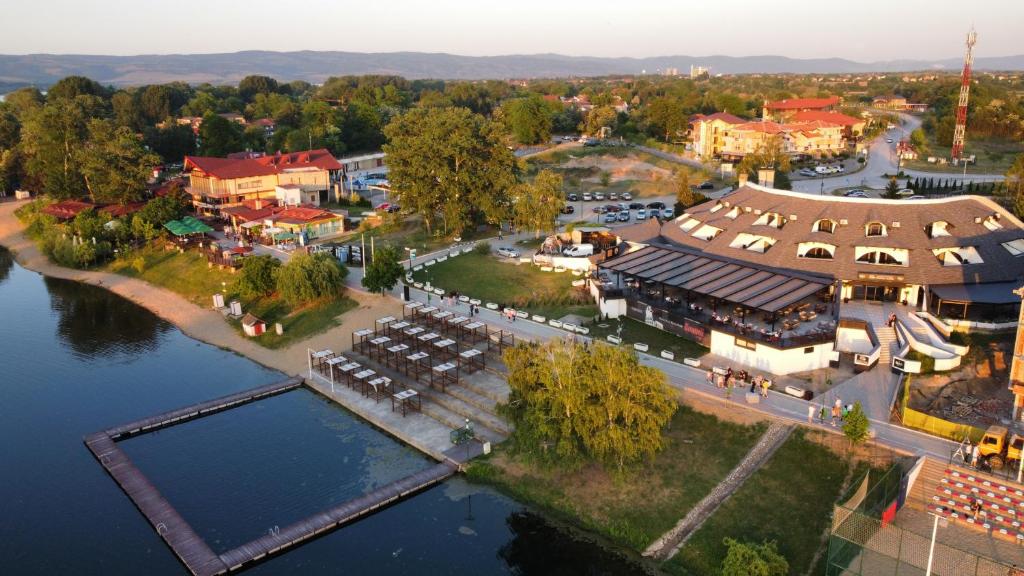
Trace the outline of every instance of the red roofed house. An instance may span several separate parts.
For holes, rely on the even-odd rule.
[[[691,118],[691,134],[693,142],[693,150],[698,158],[705,159],[718,156],[721,152],[725,135],[732,126],[745,123],[746,120],[724,112],[720,112],[709,115],[703,115],[699,114]]]
[[[844,151],[846,144],[843,135],[843,126],[834,123],[819,121],[780,124],[772,121],[759,120],[731,126],[723,136],[719,153],[722,158],[738,159],[755,152],[763,145],[773,138],[779,138],[786,153],[793,155],[819,156],[823,154]]]
[[[314,150],[256,157],[226,158],[186,156],[183,169],[189,174],[188,190],[199,213],[218,214],[222,208],[240,205],[243,201],[276,197],[276,189],[280,186],[298,186],[301,190],[304,203],[312,197],[314,205],[327,201],[331,190],[336,190],[342,166],[327,149]]]
[[[42,212],[59,220],[65,221],[73,219],[80,213],[87,210],[96,208],[95,204],[76,200],[64,200],[47,206],[42,209]]]
[[[843,135],[847,138],[853,138],[861,135],[865,127],[866,123],[863,119],[853,117],[834,111],[806,110],[798,112],[792,115],[789,121],[794,123],[819,121],[833,124],[837,124],[843,127]]]
[[[786,99],[775,101],[765,101],[762,116],[765,120],[772,120],[780,122],[789,121],[793,115],[799,112],[810,111],[827,111],[831,110],[840,103],[840,97],[830,97],[828,98],[808,98]]]

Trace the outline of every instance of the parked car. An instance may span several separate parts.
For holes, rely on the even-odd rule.
[[[901,197],[905,197],[903,198],[909,197],[915,195],[915,193],[912,189],[906,188],[902,189],[900,189],[896,194]]]
[[[672,208],[667,208],[662,211],[663,218],[666,219],[670,219],[674,218],[674,209]]]
[[[618,202],[618,207],[622,210],[629,210],[630,208],[630,204],[624,202],[620,202],[619,204]]]
[[[598,201],[602,201],[605,200],[605,194],[601,192],[595,192],[593,195],[594,200]]]
[[[597,146],[600,144],[600,141],[596,139],[588,138],[584,140],[583,145],[588,147]]]
[[[616,213],[620,211],[621,209],[620,207],[616,205],[609,204],[604,206],[605,210],[605,212],[610,213]]]
[[[803,168],[798,172],[801,176],[810,177],[816,176],[816,175],[815,171],[808,168]]]
[[[699,189],[704,190],[710,190],[714,189],[714,184],[710,181],[704,181],[704,182],[700,184]]]
[[[630,218],[630,212],[627,210],[623,210],[625,211],[620,211],[617,216],[618,221],[623,222],[629,222]]]
[[[926,197],[922,195],[917,195],[915,194],[904,199],[909,200],[921,200],[926,199]]]
[[[886,143],[892,144],[895,141],[891,138],[887,138],[885,139]]]
[[[864,191],[860,190],[851,190],[845,194],[846,197],[855,198],[867,198],[868,196]]]
[[[507,247],[499,247],[497,250],[498,255],[507,258],[520,258],[520,253],[514,249]]]
[[[567,200],[571,202],[575,202],[579,201],[579,197],[576,193],[572,193],[567,196]]]
[[[645,208],[645,204],[638,202],[633,202],[628,205],[629,209],[633,210],[637,210]]]
[[[620,199],[628,201],[633,199],[632,194],[628,192],[624,192],[620,195]]]
[[[571,204],[568,204],[564,205],[561,211],[562,214],[572,214],[575,212],[575,208]]]
[[[600,214],[607,212],[606,206],[600,205],[592,208],[593,212]]]
[[[567,247],[563,251],[563,256],[574,257],[582,257],[594,255],[594,248],[593,244],[586,244],[578,244]]]
[[[660,210],[665,208],[666,206],[664,202],[658,201],[654,201],[647,204],[647,208]]]
[[[608,199],[611,200],[617,200],[618,198],[618,193],[616,192],[610,192],[608,195]]]
[[[636,215],[635,216],[636,220],[645,220],[647,217],[647,213],[645,209],[641,208],[636,211]]]
[[[589,193],[583,193],[582,197],[583,201],[587,201],[588,202],[593,200],[593,196],[592,194],[588,192]]]
[[[616,214],[608,212],[604,216],[603,222],[606,223],[614,223],[618,220]]]

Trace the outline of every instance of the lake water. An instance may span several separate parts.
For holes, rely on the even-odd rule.
[[[149,312],[100,288],[42,277],[22,268],[0,247],[0,503],[0,574],[185,574],[183,566],[81,442],[88,433],[156,413],[282,379],[282,375],[229,352],[193,340]],[[313,393],[302,389],[119,443],[215,551],[220,552],[431,464],[430,460]],[[246,574],[640,574],[642,569],[616,552],[572,537],[506,496],[455,478],[378,513],[247,570]]]

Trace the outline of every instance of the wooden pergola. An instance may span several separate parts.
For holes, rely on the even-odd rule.
[[[457,337],[460,331],[459,329],[461,325],[468,323],[469,319],[464,316],[454,316],[446,319],[444,326],[445,335],[453,335]]]
[[[387,348],[387,354],[385,360],[385,366],[389,366],[395,369],[396,371],[399,370],[408,350],[410,349],[408,345],[404,344],[398,344]]]
[[[338,380],[338,375],[336,371],[337,368],[350,362],[348,359],[342,356],[336,356],[325,361],[322,366],[327,373],[326,376],[328,376],[332,384]]]
[[[471,344],[486,341],[489,333],[487,325],[484,322],[474,321],[465,324],[461,324],[458,328],[460,339]]]
[[[378,375],[374,370],[366,368],[353,374],[351,378],[352,387],[359,390],[361,394],[365,396],[366,394],[367,383]]]
[[[429,350],[431,343],[435,340],[439,338],[439,335],[433,332],[428,332],[430,333],[423,334],[417,337],[417,349],[420,351]]]
[[[484,353],[477,349],[470,349],[464,351],[459,354],[457,359],[459,368],[464,374],[471,374],[477,371],[485,368],[485,357]]]
[[[384,335],[387,333],[388,327],[390,324],[395,322],[397,320],[392,316],[388,316],[377,319],[375,325],[375,333],[379,335]]]
[[[365,354],[365,349],[368,345],[370,338],[375,334],[373,330],[369,329],[360,329],[352,333],[352,349]]]
[[[408,411],[414,410],[418,411],[422,411],[422,405],[421,398],[415,390],[408,389],[392,395],[392,412],[396,410],[396,405],[401,409],[402,415],[404,418]]]
[[[315,369],[322,374],[324,373],[323,367],[325,362],[331,358],[335,357],[335,353],[329,349],[325,349],[310,353],[310,365]]]
[[[434,343],[435,350],[438,357],[443,361],[447,361],[453,359],[458,353],[458,345],[456,341],[446,338]]]
[[[415,318],[415,311],[423,306],[422,302],[415,301],[406,303],[403,308],[403,319],[410,319]]]
[[[389,324],[386,329],[385,335],[390,337],[395,338],[404,330],[408,328],[413,325],[411,323],[403,320]]]
[[[369,396],[371,390],[375,398],[375,402],[378,403],[383,395],[388,395],[393,393],[393,384],[391,379],[387,377],[378,377],[367,382],[364,391],[364,395]]]
[[[383,363],[385,359],[386,348],[391,344],[392,340],[389,336],[380,336],[371,340],[370,339],[369,357]]]
[[[352,376],[362,368],[362,367],[359,363],[351,362],[337,367],[337,369],[342,381],[350,387],[353,387],[353,383]]]
[[[433,367],[431,371],[430,386],[436,389],[439,384],[443,393],[446,392],[447,385],[457,385],[459,381],[458,372],[458,365],[452,362],[446,362]]]
[[[443,325],[446,319],[454,315],[449,311],[439,311],[429,316],[427,321],[428,325],[432,327],[440,325]]]
[[[505,348],[515,346],[515,338],[513,332],[507,332],[502,329],[488,329],[488,344],[487,348],[489,352],[496,349],[498,354],[502,354]]]
[[[421,324],[428,323],[432,314],[438,311],[438,308],[433,306],[421,306],[423,307],[418,307],[412,310],[412,317],[414,322]]]
[[[403,330],[400,336],[400,341],[403,343],[415,345],[416,343],[416,338],[426,330],[422,327],[418,326],[412,326],[404,330]]]
[[[417,352],[406,357],[406,361],[404,365],[406,375],[418,381],[421,375],[430,370],[432,366],[429,354],[422,352]]]

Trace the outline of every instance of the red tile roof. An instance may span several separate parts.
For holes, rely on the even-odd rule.
[[[852,126],[865,122],[861,119],[859,119],[837,112],[819,110],[806,110],[795,113],[790,119],[795,122],[803,122],[820,121],[845,126]]]
[[[251,222],[265,219],[283,210],[284,209],[274,205],[266,205],[260,208],[255,208],[248,206],[240,205],[223,208],[220,212],[234,217],[241,222]]]
[[[746,122],[746,120],[725,112],[718,112],[708,115],[704,115],[700,114],[696,115],[691,119],[691,123],[699,121],[707,121],[720,120],[730,124],[741,124]]]
[[[326,219],[332,219],[339,216],[331,212],[310,206],[298,206],[296,207],[289,207],[282,210],[277,214],[276,221],[288,224],[301,224]]]
[[[42,212],[58,219],[65,220],[74,219],[80,212],[97,207],[93,204],[75,200],[65,200],[50,205],[43,208]]]
[[[113,217],[116,218],[136,213],[142,209],[146,204],[146,202],[136,202],[123,205],[114,204],[105,206],[99,209],[99,211],[109,214]]]
[[[324,170],[340,170],[342,166],[327,149],[318,149],[314,150],[282,154],[269,155],[253,158],[225,158],[190,156],[185,156],[185,170],[197,169],[216,178],[225,179],[241,178],[276,174],[289,170],[308,168],[316,168]]]
[[[822,109],[839,103],[839,97],[830,97],[828,98],[809,98],[787,99],[766,103],[765,107],[771,110],[790,110],[813,109]]]

